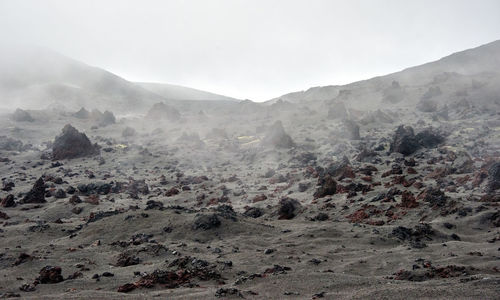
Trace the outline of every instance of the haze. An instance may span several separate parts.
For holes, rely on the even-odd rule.
[[[292,91],[303,90],[312,86],[342,84],[389,73],[438,59],[451,53],[490,42],[500,37],[500,1],[266,1],[2,1],[0,3],[0,35],[5,45],[32,44],[49,48],[73,58],[110,71],[128,80],[169,83],[192,87],[241,99],[264,101]]]

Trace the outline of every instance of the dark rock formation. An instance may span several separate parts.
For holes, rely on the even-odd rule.
[[[336,193],[337,185],[336,181],[331,177],[331,176],[327,175],[317,181],[319,186],[314,194],[315,199],[316,198],[321,198],[329,195],[333,195]]]
[[[284,198],[280,200],[279,205],[278,213],[279,219],[287,219],[285,220],[293,219],[298,213],[301,207],[301,205],[297,200],[289,198]]]
[[[500,188],[500,162],[497,162],[493,164],[488,168],[488,183],[487,188],[489,192],[492,192]]]
[[[404,155],[409,155],[413,153],[420,148],[420,145],[414,134],[413,128],[409,126],[406,127],[401,124],[397,129],[393,138],[393,140],[390,146],[390,152],[396,152],[400,153]]]
[[[46,192],[44,180],[41,176],[35,183],[33,187],[24,197],[20,202],[23,203],[44,203],[46,202],[45,197]]]
[[[198,215],[195,219],[193,228],[196,230],[199,229],[208,230],[216,228],[220,226],[221,222],[215,213],[211,215]]]
[[[359,140],[360,138],[360,128],[358,124],[354,121],[349,119],[350,120],[346,119],[343,122],[343,123],[345,130],[345,134],[344,132],[345,137],[351,140]]]
[[[26,111],[18,108],[13,114],[12,113],[11,119],[16,122],[33,122],[34,120],[32,116]]]
[[[73,114],[74,117],[80,119],[89,119],[90,117],[90,112],[84,108],[82,107],[79,111]]]
[[[295,144],[290,136],[286,133],[284,129],[281,121],[276,121],[268,130],[265,136],[262,141],[262,145],[269,146],[279,148],[290,148],[295,146]]]
[[[426,148],[431,148],[435,147],[445,141],[443,136],[431,129],[425,129],[417,134],[415,137],[420,145]]]
[[[152,107],[147,114],[146,119],[153,120],[162,120],[177,121],[181,118],[180,112],[176,109],[163,103],[156,103]]]
[[[42,268],[36,281],[42,284],[52,284],[61,282],[64,280],[62,274],[61,276],[62,271],[60,267],[56,267],[48,266]]]
[[[137,133],[135,129],[131,127],[126,127],[122,132],[122,137],[126,138],[135,136]]]
[[[14,198],[14,195],[10,194],[5,197],[5,198],[1,200],[0,205],[5,208],[17,206],[16,205]]]
[[[54,142],[52,150],[52,156],[53,160],[71,159],[81,157],[91,156],[99,154],[99,149],[97,145],[92,145],[90,141],[87,136],[83,133],[78,132],[75,128],[68,124],[62,129],[62,134],[57,137]]]

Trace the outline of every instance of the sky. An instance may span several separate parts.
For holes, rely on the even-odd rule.
[[[452,53],[474,47],[500,39],[500,0],[344,0],[168,0],[162,1],[144,0],[138,1],[116,0],[0,0],[0,40],[7,45],[35,45],[49,48],[87,64],[103,68],[131,81],[145,81],[171,83],[205,90],[241,99],[264,101],[291,92],[304,90],[314,86],[344,84],[398,71],[405,68],[436,60]]]

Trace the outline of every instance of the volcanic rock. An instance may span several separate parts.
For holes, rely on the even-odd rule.
[[[46,202],[45,197],[46,191],[45,187],[45,183],[42,177],[40,177],[35,183],[31,190],[28,192],[20,202],[23,203],[44,203]]]
[[[87,136],[83,133],[78,132],[75,128],[68,124],[62,129],[62,134],[57,137],[56,138],[53,144],[52,151],[52,156],[53,160],[71,159],[80,157],[84,157],[96,155],[100,152],[97,144],[93,145],[91,143]]]
[[[213,215],[198,215],[195,219],[193,227],[195,230],[199,229],[208,230],[216,228],[220,226],[221,222],[216,214],[211,214]]]
[[[147,119],[152,120],[162,120],[177,121],[181,118],[180,112],[176,109],[163,103],[157,103],[153,105],[153,106],[149,111],[146,116]]]
[[[61,282],[64,280],[61,274],[62,272],[61,268],[59,267],[45,266],[47,267],[42,268],[37,279],[38,282],[42,284],[52,284]]]
[[[402,154],[406,156],[413,153],[420,148],[420,144],[414,134],[413,127],[400,125],[397,129],[394,135],[393,140],[390,146],[390,152],[397,152]]]
[[[318,183],[319,187],[314,194],[315,199],[316,198],[321,198],[329,195],[333,195],[336,193],[337,185],[336,181],[329,175],[327,175],[322,178],[318,178]]]
[[[0,205],[5,208],[12,207],[16,206],[16,204],[14,200],[14,195],[10,194],[5,197],[5,198],[1,200]]]
[[[269,146],[279,148],[290,148],[295,146],[295,145],[291,137],[286,133],[284,129],[281,121],[276,121],[268,130],[265,136],[262,141],[262,145]]]
[[[280,200],[279,205],[278,213],[279,219],[287,219],[285,220],[293,219],[297,214],[301,208],[302,207],[300,203],[297,200],[289,198],[284,198]]]
[[[16,122],[33,122],[34,120],[32,116],[26,111],[18,108],[13,114],[11,117],[12,120]]]

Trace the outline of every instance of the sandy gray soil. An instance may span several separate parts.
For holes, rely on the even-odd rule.
[[[403,108],[367,113],[355,118],[361,124],[360,139],[351,140],[342,120],[329,118],[320,108],[305,114],[295,107],[273,113],[272,108],[266,108],[267,114],[245,111],[244,104],[239,104],[242,111],[226,117],[209,111],[201,118],[199,113],[185,113],[178,122],[148,120],[141,117],[118,118],[117,124],[98,126],[90,119],[77,119],[69,113],[53,111],[30,111],[34,122],[14,122],[4,115],[0,129],[4,146],[0,168],[4,185],[12,181],[15,186],[1,193],[1,199],[13,194],[16,207],[2,207],[0,267],[0,295],[28,298],[156,298],[197,299],[201,298],[300,299],[320,298],[335,299],[397,298],[494,299],[500,296],[498,191],[490,189],[492,177],[487,171],[498,158],[500,128],[497,114],[455,110],[447,120],[428,114]],[[100,154],[76,159],[50,160],[53,140],[69,122],[100,146]],[[416,133],[431,127],[444,138],[442,142],[406,156],[389,150],[398,124],[413,126]],[[40,176],[46,187],[46,203],[20,203]],[[46,266],[61,267],[63,282],[41,283],[40,270]],[[336,185],[333,193],[329,193],[324,178],[333,178]],[[281,119],[285,133],[272,128],[275,119]],[[290,145],[279,145],[286,133],[292,138]],[[387,124],[376,119],[381,113],[391,119]],[[362,124],[365,115],[376,115],[375,120]],[[414,199],[404,203],[402,192]],[[167,280],[157,271],[171,272]],[[118,292],[125,284],[131,284],[126,292]],[[82,203],[76,203],[72,195],[77,195]],[[425,192],[432,186],[439,192]],[[67,192],[56,197],[58,190]]]
[[[321,87],[287,95],[269,102],[174,100],[150,106],[162,97],[118,78],[99,98],[94,86],[68,100],[67,108],[55,104],[44,110],[11,110],[0,115],[0,298],[45,299],[242,299],[500,299],[500,151],[500,110],[498,62],[500,46],[497,42],[406,71],[343,86]],[[49,98],[33,98],[41,107],[66,98],[43,94]],[[91,97],[86,111],[73,109]]]

